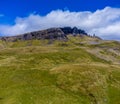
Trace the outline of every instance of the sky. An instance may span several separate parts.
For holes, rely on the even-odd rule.
[[[75,26],[84,30],[89,34],[93,35],[94,34],[105,39],[111,39],[120,40],[120,0],[58,0],[9,0],[0,0],[0,36],[10,36],[17,35],[28,32],[45,29],[55,27],[60,27],[69,26],[73,27]]]

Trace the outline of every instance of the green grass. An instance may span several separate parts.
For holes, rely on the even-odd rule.
[[[38,40],[22,41],[6,43],[0,42],[0,46],[3,46],[0,50],[0,104],[119,104],[120,102],[119,98],[120,94],[120,65],[115,65],[104,59],[98,58],[97,56],[86,51],[87,48],[91,48],[91,46],[86,45],[78,45],[79,41],[75,36],[74,38],[68,37],[72,39],[67,41],[54,41],[51,45],[49,40]],[[74,41],[77,39],[77,43]]]

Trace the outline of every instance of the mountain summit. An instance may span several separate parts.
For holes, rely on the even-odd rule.
[[[65,27],[61,28],[51,28],[44,30],[36,31],[23,34],[14,36],[2,37],[1,39],[5,41],[13,41],[22,40],[26,40],[39,39],[37,40],[44,39],[53,39],[54,40],[55,39],[60,40],[67,39],[67,35],[71,35],[70,34],[75,36],[78,35],[82,35],[80,36],[85,35],[89,35],[83,30],[79,29],[76,27],[70,28],[72,27]]]

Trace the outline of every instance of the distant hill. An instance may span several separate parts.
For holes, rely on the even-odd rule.
[[[83,30],[79,29],[76,27],[70,28],[72,27],[64,27],[62,28],[52,28],[44,30],[36,31],[23,34],[14,36],[2,37],[1,39],[5,41],[13,41],[22,40],[26,40],[39,39],[37,40],[44,39],[50,39],[57,40],[55,39],[59,40],[62,40],[67,39],[67,35],[73,34],[71,35],[76,36],[77,35],[84,36],[84,35],[88,36],[88,34]]]

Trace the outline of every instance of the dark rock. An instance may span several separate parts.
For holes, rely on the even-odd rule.
[[[74,27],[72,31],[74,36],[78,34],[79,34],[79,29],[78,31],[77,27]]]
[[[83,30],[79,29],[76,27],[70,28],[72,27],[63,27],[65,28],[61,28],[61,29],[64,33],[68,35],[69,34],[77,35],[80,34],[87,35],[87,33]]]
[[[68,34],[72,34],[73,32],[72,28],[70,27],[63,27],[65,28],[60,28],[64,33],[68,35]]]

